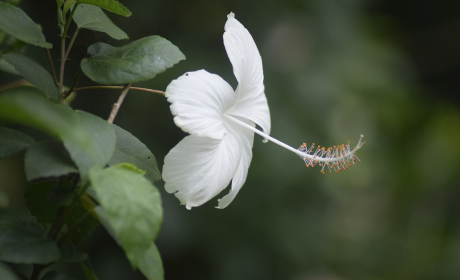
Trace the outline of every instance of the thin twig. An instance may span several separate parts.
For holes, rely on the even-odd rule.
[[[76,85],[80,77],[82,72],[81,67],[80,67],[77,73],[71,86],[69,90],[64,93],[63,94],[63,98],[65,99],[73,92]]]
[[[65,58],[65,38],[64,35],[61,39],[61,59],[60,68],[59,85],[59,89],[58,93],[59,97],[59,102],[62,103],[62,98],[63,80],[64,76]]]
[[[122,92],[119,97],[118,101],[113,105],[112,110],[108,119],[108,123],[111,124],[112,124],[123,102],[123,101],[129,90],[131,85],[131,83],[127,84],[125,84],[125,85]]]
[[[122,89],[125,87],[121,86],[89,86],[87,87],[82,87],[73,89],[74,92],[83,90],[94,89]],[[130,89],[135,90],[149,92],[159,94],[164,96],[165,94],[165,92],[157,90],[150,89],[138,87],[130,87]]]
[[[79,5],[75,5],[75,7],[73,8],[69,17],[67,20],[65,27],[64,32],[61,37],[61,60],[60,67],[59,88],[59,93],[58,91],[59,97],[59,102],[62,103],[63,101],[63,90],[64,70],[66,59],[66,52],[65,45],[66,45],[65,41],[70,24],[72,20],[72,18],[78,6]]]
[[[66,233],[59,238],[57,242],[58,246],[62,243],[69,234],[82,222],[91,214],[95,211],[93,210],[89,211],[88,211],[82,216],[68,229]]]
[[[8,83],[0,86],[0,92],[5,90],[17,87],[24,86],[34,86],[31,84],[26,80],[24,79],[19,79],[19,80]]]
[[[63,206],[59,208],[58,213],[54,220],[49,232],[48,233],[47,238],[51,240],[55,240],[59,233],[62,227],[69,208],[70,207]]]
[[[42,270],[49,266],[53,264],[54,263],[49,263],[45,265],[34,264],[34,265],[31,277],[30,279],[33,280],[38,280],[40,275],[42,271]]]
[[[50,71],[52,75],[53,79],[54,82],[56,87],[58,88],[59,86],[55,71],[53,63],[49,49],[45,49],[46,51],[48,62],[50,67]]]
[[[71,49],[77,36],[79,31],[80,31],[80,28],[77,28],[75,31],[69,44],[67,50],[65,54],[65,59],[66,61],[68,57]]]

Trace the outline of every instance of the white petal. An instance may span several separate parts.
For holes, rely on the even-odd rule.
[[[224,43],[227,53],[232,64],[235,76],[239,83],[238,87],[236,91],[237,95],[237,104],[229,113],[236,116],[240,116],[248,119],[258,124],[266,134],[270,134],[270,115],[266,97],[264,93],[262,60],[256,45],[252,37],[246,28],[238,21],[234,18],[234,14],[230,12],[225,26]]]
[[[237,126],[236,129],[239,131],[235,131],[240,137],[242,144],[242,153],[240,162],[237,170],[232,180],[231,189],[229,193],[221,199],[220,198],[217,208],[222,209],[228,206],[234,199],[245,182],[248,174],[248,169],[252,159],[252,150],[254,138],[254,133],[246,128]],[[253,122],[239,119],[254,127],[256,126]],[[228,128],[231,129],[231,127]]]
[[[231,86],[219,76],[203,70],[193,72],[189,72],[180,77],[169,84],[166,90],[165,95],[171,104],[170,108],[174,118],[175,124],[184,131],[194,135],[209,137],[213,139],[222,139],[227,132],[223,124],[222,117],[223,113],[234,106],[236,100],[234,92]]]
[[[166,191],[170,193],[175,193],[176,197],[189,209],[193,207],[199,206],[213,198],[225,188],[226,188],[237,170],[241,157],[241,141],[231,133],[227,133],[222,140],[213,139],[192,135],[186,137],[166,155],[163,170],[163,177]]]

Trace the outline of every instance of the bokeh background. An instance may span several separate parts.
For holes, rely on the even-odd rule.
[[[272,118],[272,136],[295,147],[304,142],[328,146],[356,140],[364,133],[366,143],[358,153],[362,162],[345,172],[321,175],[318,168],[306,168],[298,156],[271,143],[264,144],[256,135],[251,166],[246,183],[232,204],[224,210],[216,210],[217,198],[188,212],[173,195],[165,193],[162,182],[156,184],[162,192],[164,220],[157,243],[163,258],[166,280],[189,279],[243,280],[250,279],[332,280],[391,279],[460,279],[460,273],[460,51],[460,1],[442,0],[417,1],[413,0],[239,0],[227,1],[205,0],[132,0],[123,2],[134,14],[128,19],[112,14],[110,18],[134,40],[151,35],[160,35],[179,47],[188,59],[150,81],[135,85],[164,91],[171,80],[188,71],[203,69],[221,76],[233,86],[237,85],[223,45],[222,36],[227,14],[233,12],[253,36],[263,59],[266,91]],[[162,96],[131,91],[114,122],[134,134],[152,150],[161,169],[166,155],[186,134],[174,125],[168,104]],[[81,246],[90,253],[89,259],[100,280],[144,279],[140,273],[132,271],[121,250],[103,229],[99,228],[91,239]],[[54,44],[53,57],[59,57],[55,1],[23,0],[20,5],[32,19],[43,25],[46,38]],[[79,92],[71,106],[106,118],[120,91],[94,91]],[[97,32],[81,30],[67,66],[67,85],[71,82],[89,44],[100,41],[123,46],[128,40],[119,42]],[[31,47],[26,51],[45,66],[46,58],[41,49]],[[88,78],[82,78],[78,86],[94,85]],[[1,73],[1,82],[17,78]],[[67,267],[79,277],[78,267]],[[229,191],[225,190],[218,197],[223,196]]]

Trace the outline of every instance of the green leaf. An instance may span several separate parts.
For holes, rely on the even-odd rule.
[[[75,165],[72,161],[69,154],[65,148],[62,142],[54,140],[46,140],[31,146],[27,151],[25,155],[25,174],[28,181],[31,181],[40,178],[57,177],[71,173],[76,173],[78,171]]]
[[[75,246],[70,239],[66,239],[62,244],[60,250],[61,260],[68,263],[78,263],[82,262],[87,259],[87,255],[86,253],[78,252],[75,247]]]
[[[138,266],[140,270],[143,274],[148,280],[159,280],[164,279],[164,274],[162,262],[161,257],[155,244],[153,242],[144,253],[144,254],[140,256],[140,260],[138,262]]]
[[[113,38],[118,40],[123,39],[129,39],[128,35],[114,24],[112,22],[101,9],[92,5],[86,4],[80,4],[73,17],[73,18],[78,27],[106,33]]]
[[[98,280],[98,279],[91,270],[82,263],[79,263],[79,264],[82,269],[87,280]]]
[[[2,263],[0,263],[0,279],[5,280],[20,280],[20,279],[13,271],[13,270],[6,265]]]
[[[164,273],[162,264],[161,257],[154,243],[153,242],[142,250],[133,250],[131,257],[134,261],[131,262],[137,265],[145,277],[150,280],[164,279]],[[105,211],[101,206],[98,206],[94,209],[97,214],[101,222],[109,234],[118,242],[118,238],[117,235],[110,224],[107,218]]]
[[[5,54],[1,56],[9,63],[14,66],[15,70],[19,72],[25,79],[35,86],[41,91],[49,98],[52,99],[57,100],[58,96],[58,91],[55,85],[52,77],[50,73],[41,66],[26,57],[21,56],[14,54]]]
[[[19,72],[17,72],[11,64],[7,63],[4,59],[0,59],[0,70],[7,73],[11,74],[18,75],[20,76]]]
[[[21,132],[3,127],[0,127],[0,159],[6,158],[27,148],[35,143],[33,139],[27,135]]]
[[[46,42],[45,37],[39,28],[21,9],[6,3],[0,2],[0,29],[6,33],[20,40],[33,45],[45,48],[52,48],[52,44]]]
[[[101,8],[113,13],[127,17],[131,16],[132,13],[127,8],[117,1],[115,0],[77,0],[78,5],[79,4],[90,4]]]
[[[140,262],[139,256],[143,255],[146,249],[150,246],[159,230],[162,219],[161,199],[158,190],[145,178],[141,174],[131,171],[125,167],[113,166],[105,169],[95,167],[90,170],[89,177],[100,203],[104,210],[107,221],[113,231],[116,240],[124,250],[133,267],[137,267]]]
[[[163,72],[185,58],[178,48],[162,37],[156,36],[150,36],[135,41],[127,45],[120,47],[114,47],[104,43],[96,43],[91,45],[88,49],[88,57],[81,61],[81,66],[82,70],[89,78],[98,83],[103,84],[122,84],[143,81],[150,79]]]
[[[82,179],[85,180],[89,169],[94,165],[103,166],[109,161],[114,151],[116,139],[114,130],[107,122],[98,117],[88,113],[80,111],[74,111],[68,106],[50,103],[46,98],[39,94],[31,88],[24,88],[11,89],[3,92],[0,96],[0,119],[11,121],[38,129],[62,141],[70,156],[77,166],[81,174]]]
[[[18,226],[20,226],[22,222],[19,219],[19,218],[5,210],[0,209],[0,236],[3,235],[4,232],[9,229]]]
[[[46,238],[46,231],[37,224],[30,223],[20,227],[16,227],[6,230],[0,238],[0,260],[13,263],[40,264],[45,264],[59,260],[59,250],[56,243]]]
[[[111,125],[104,120],[92,114],[81,111],[77,111],[77,116],[84,131],[83,134],[86,138],[85,142],[89,142],[84,152],[93,156],[89,157],[85,156],[80,157],[79,153],[84,151],[79,151],[79,147],[74,148],[74,156],[72,156],[73,160],[77,163],[82,177],[85,178],[87,173],[92,166],[105,166],[112,156],[115,148],[116,140],[115,132]],[[71,151],[68,152],[72,155]],[[66,148],[69,149],[66,144]],[[79,161],[81,165],[78,165]]]
[[[65,274],[61,272],[57,271],[51,271],[47,273],[46,273],[44,277],[40,280],[74,280],[74,278],[71,278],[69,277]]]
[[[64,0],[56,0],[57,6],[57,19],[58,25],[60,29],[60,34],[62,35],[64,30],[65,24],[65,18],[63,12],[62,8],[61,10],[62,5],[64,5]]]
[[[69,10],[76,1],[77,0],[66,0],[63,8],[63,15],[66,15]]]
[[[116,145],[114,153],[112,157],[108,163],[110,166],[125,162],[130,163],[141,169],[146,171],[145,177],[153,182],[157,181],[161,179],[161,175],[158,169],[157,164],[155,157],[149,149],[133,135],[125,130],[113,124],[112,126],[114,127],[116,135]]]

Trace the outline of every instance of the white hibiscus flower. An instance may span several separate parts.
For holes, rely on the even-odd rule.
[[[166,191],[175,194],[187,209],[201,205],[216,196],[232,182],[230,193],[219,200],[217,208],[225,208],[231,203],[245,182],[252,157],[254,132],[264,137],[265,141],[269,140],[299,155],[308,166],[319,164],[325,168],[341,170],[356,160],[355,151],[362,146],[361,140],[355,149],[351,150],[347,145],[326,149],[307,148],[305,144],[297,150],[269,136],[270,130],[270,115],[267,100],[264,93],[262,60],[252,37],[246,28],[230,12],[225,27],[224,44],[239,86],[235,90],[219,76],[203,70],[187,73],[170,83],[166,90],[166,94],[176,125],[186,132],[190,134],[171,150],[165,158],[163,173]],[[254,128],[256,123],[262,128],[263,132]]]

